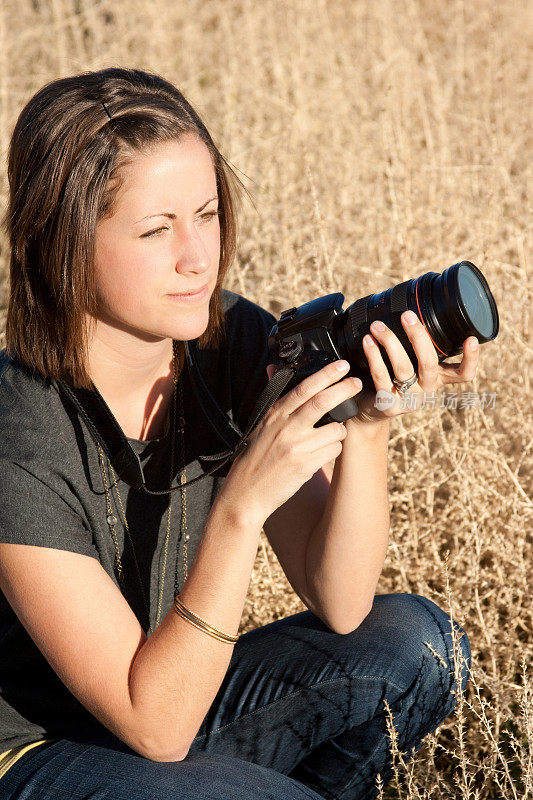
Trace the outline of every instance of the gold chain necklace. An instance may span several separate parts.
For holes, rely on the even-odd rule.
[[[180,399],[179,424],[182,468],[180,475],[180,483],[184,484],[186,480],[184,436],[185,424],[182,382],[177,379],[175,352],[175,343],[173,342],[172,360],[174,389],[172,399],[171,461],[170,478],[170,487],[172,483],[174,464],[174,448],[176,413],[176,394],[178,389]],[[99,458],[106,496],[107,522],[110,528],[115,548],[115,567],[121,588],[124,588],[124,576],[115,527],[117,519],[113,513],[102,448],[98,443]],[[150,621],[149,608],[143,586],[138,562],[119,490],[116,476],[110,461],[109,466],[113,479],[111,486],[115,487],[126,531],[130,541],[148,621],[150,634],[153,632]],[[172,493],[170,492],[167,520],[167,528],[164,549],[164,559],[158,601],[158,609],[155,627],[159,625],[161,611],[169,541],[172,500]],[[187,552],[187,544],[189,537],[187,530],[186,497],[186,489],[182,484],[181,491],[181,528],[184,552],[184,581],[188,575]],[[178,559],[176,559],[175,580],[174,594],[175,598],[179,593],[178,578]]]

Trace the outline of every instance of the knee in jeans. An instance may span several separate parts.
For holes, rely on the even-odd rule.
[[[404,593],[400,595],[393,595],[396,614],[400,614],[400,628],[408,621],[408,631],[403,634],[408,636],[410,647],[419,652],[427,688],[432,681],[435,685],[433,690],[437,695],[456,690],[458,685],[461,691],[465,689],[469,678],[471,663],[471,650],[467,634],[455,621],[452,628],[450,616],[432,601],[421,595]]]
[[[421,646],[429,656],[433,656],[433,662],[442,668],[437,671],[440,677],[443,669],[449,679],[449,689],[464,691],[468,682],[471,666],[471,651],[469,639],[465,631],[457,622],[453,621],[453,629],[451,617],[432,601],[421,595],[412,595],[413,603],[418,604],[419,610],[417,617],[421,640]],[[435,679],[440,680],[436,672]]]
[[[143,777],[132,789],[131,797],[153,800],[187,800],[208,797],[223,800],[237,796],[243,800],[267,800],[273,797],[285,797],[291,800],[306,800],[310,796],[307,788],[295,780],[268,767],[235,757],[200,752],[189,754],[181,762],[160,762],[148,761]]]
[[[177,800],[183,790],[183,786],[180,787],[181,779],[179,773],[182,762],[158,762],[147,759],[143,764],[143,768],[137,775],[133,777],[131,789],[132,791],[132,797],[148,798],[149,796],[163,800]]]

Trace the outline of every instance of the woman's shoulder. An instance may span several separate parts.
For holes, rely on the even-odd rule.
[[[221,293],[222,301],[222,305],[225,317],[230,318],[263,318],[273,319],[273,325],[276,320],[272,313],[256,302],[234,291],[224,288]]]
[[[45,381],[41,378],[33,376],[28,369],[15,358],[11,357],[5,348],[0,351],[0,424],[5,424],[7,414],[18,414],[22,416],[29,414],[33,416],[38,415],[38,410],[35,406],[35,401],[40,397],[46,396],[48,392],[48,387]]]
[[[272,313],[257,303],[233,291],[222,289],[222,306],[225,322],[225,334],[230,343],[234,340],[242,341],[243,336],[247,339],[249,347],[255,345],[264,346],[271,329],[277,320]]]
[[[37,527],[50,515],[66,513],[67,527],[75,522],[84,528],[86,519],[82,503],[78,498],[76,485],[82,485],[85,478],[75,435],[71,421],[63,408],[59,394],[52,381],[46,380],[31,372],[1,349],[0,354],[0,488],[3,498],[0,526],[3,542],[13,520],[16,529],[26,528],[28,535],[25,541],[31,544],[30,533],[33,513]],[[20,497],[25,497],[25,504],[20,504]],[[95,552],[89,548],[90,555]]]
[[[51,389],[51,381],[47,381],[38,374],[33,372],[15,357],[10,356],[6,348],[0,349],[0,397],[4,400],[17,393],[25,397],[31,392],[45,394]]]
[[[39,451],[46,448],[45,443],[60,434],[58,427],[60,417],[57,413],[55,405],[58,401],[58,397],[50,381],[46,381],[41,377],[33,374],[3,349],[0,353],[0,458],[34,458]]]

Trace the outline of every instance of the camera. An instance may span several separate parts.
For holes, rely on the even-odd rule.
[[[397,335],[418,373],[418,363],[414,350],[401,322],[401,313],[410,309],[416,314],[432,340],[440,362],[461,352],[464,340],[471,335],[476,336],[480,344],[495,339],[499,328],[499,319],[496,304],[485,277],[472,262],[462,261],[447,268],[441,273],[429,272],[385,290],[359,299],[343,310],[344,297],[343,293],[333,293],[283,311],[270,333],[268,341],[271,362],[279,367],[289,365],[297,370],[283,391],[288,392],[303,379],[334,360],[345,359],[351,365],[348,375],[360,377],[364,388],[375,389],[362,341],[374,320],[379,319]],[[350,398],[323,416],[316,426],[333,421],[341,422],[356,415],[358,410],[356,398]],[[377,342],[392,380],[394,373],[385,349]]]

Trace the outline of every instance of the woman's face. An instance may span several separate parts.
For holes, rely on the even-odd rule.
[[[216,174],[208,148],[195,135],[189,134],[178,140],[158,143],[150,150],[136,155],[132,163],[125,166],[122,174],[124,179],[111,216],[96,223],[95,262],[98,303],[98,319],[109,325],[128,331],[148,342],[168,338],[186,340],[196,338],[207,329],[209,315],[209,301],[217,280],[220,254],[220,234]],[[199,296],[182,296],[203,289]]]

